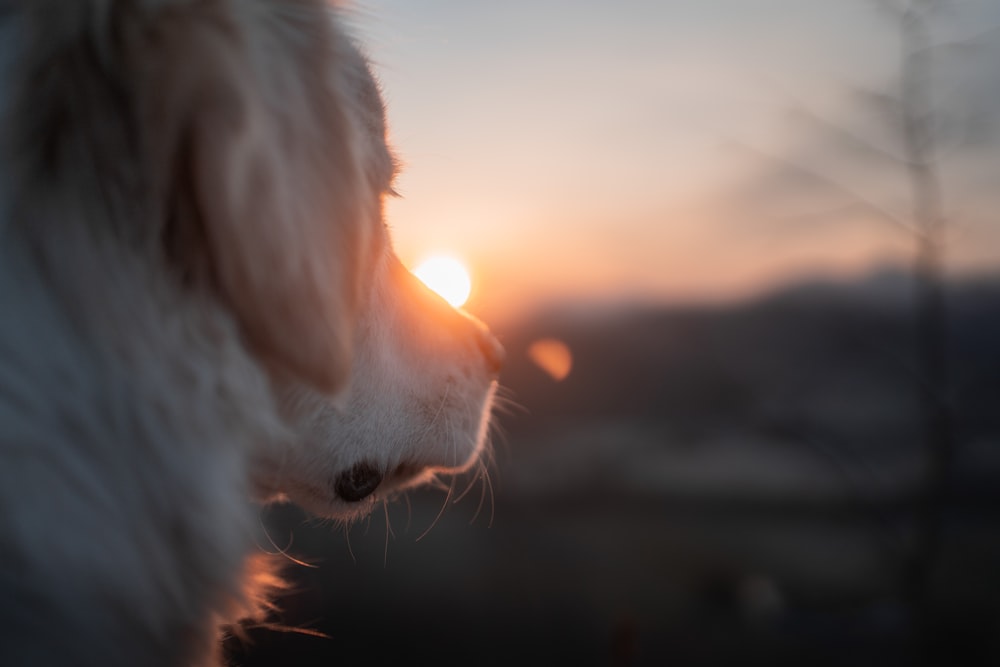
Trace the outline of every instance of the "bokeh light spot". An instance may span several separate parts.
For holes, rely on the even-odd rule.
[[[566,378],[572,369],[573,359],[570,349],[565,343],[559,340],[550,338],[535,340],[528,348],[528,355],[532,361],[556,381],[561,381]]]

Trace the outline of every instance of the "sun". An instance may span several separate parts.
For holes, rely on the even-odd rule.
[[[419,264],[413,272],[422,282],[456,308],[462,306],[467,300],[471,292],[471,279],[468,271],[459,260],[447,256],[440,255],[427,258]]]

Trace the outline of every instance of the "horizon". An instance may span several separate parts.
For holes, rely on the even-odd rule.
[[[858,156],[852,139],[825,137],[816,123],[844,128],[880,149],[893,144],[895,127],[880,127],[857,99],[858,91],[893,90],[898,47],[892,25],[864,2],[830,3],[789,0],[717,0],[691,7],[633,0],[613,10],[602,3],[519,2],[496,6],[433,0],[416,7],[397,0],[375,0],[352,12],[386,96],[390,138],[404,165],[395,187],[403,196],[386,201],[386,215],[398,254],[410,268],[427,254],[452,254],[472,272],[473,290],[467,310],[487,319],[510,320],[553,301],[723,302],[745,300],[811,275],[862,276],[882,264],[912,262],[914,238],[884,218],[908,221],[910,201],[903,169],[879,163],[875,151]],[[950,220],[946,267],[954,274],[984,273],[1000,265],[1000,198],[988,176],[1000,169],[993,129],[1000,128],[1000,74],[993,67],[1000,44],[1000,6],[980,0],[933,20],[937,41],[977,39],[978,52],[955,66],[944,56],[935,85],[944,115],[962,109],[955,122],[976,125],[951,148],[940,165]],[[837,188],[856,196],[862,206],[838,212]],[[824,190],[798,172],[813,169],[835,185]]]
[[[888,286],[893,289],[903,287],[902,291],[882,294],[888,299],[906,299],[905,291],[911,282],[916,279],[912,267],[900,263],[876,263],[859,272],[840,273],[819,271],[792,276],[786,279],[764,284],[742,293],[731,292],[715,295],[673,297],[660,294],[610,294],[602,296],[589,293],[558,295],[533,300],[514,308],[505,308],[502,302],[490,302],[487,296],[481,295],[479,300],[472,299],[462,308],[500,331],[507,331],[553,315],[592,318],[599,318],[642,311],[699,309],[720,310],[750,306],[804,289],[873,290]],[[1000,286],[1000,267],[993,269],[953,272],[945,277],[945,285],[953,290],[986,284]]]

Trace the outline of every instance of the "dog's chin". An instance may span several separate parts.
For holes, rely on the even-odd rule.
[[[439,479],[444,480],[464,472],[477,464],[486,445],[496,381],[491,381],[484,389],[479,399],[445,415],[438,414],[427,420],[408,424],[406,431],[422,435],[408,439],[406,444],[396,449],[386,450],[385,443],[372,440],[373,434],[355,432],[345,426],[342,412],[328,407],[319,411],[319,419],[311,423],[311,434],[306,440],[323,442],[328,449],[327,466],[313,457],[286,459],[281,480],[276,485],[283,496],[319,517],[342,520],[362,518],[402,492]],[[390,431],[383,434],[389,442],[396,440]]]
[[[448,479],[478,465],[485,447],[497,381],[485,379],[477,399],[450,403],[421,419],[397,420],[394,425],[375,432],[354,429],[357,423],[371,423],[386,418],[369,412],[380,410],[387,414],[411,414],[393,407],[366,405],[364,410],[355,405],[332,406],[326,398],[314,392],[297,389],[285,394],[285,406],[302,427],[302,442],[307,445],[289,456],[279,456],[273,464],[262,469],[262,478],[273,493],[263,493],[264,499],[288,499],[317,517],[348,521],[364,517],[402,492],[437,480],[446,485]],[[405,443],[392,448],[388,443]]]
[[[317,517],[343,521],[349,521],[365,517],[381,505],[407,490],[424,485],[433,480],[439,475],[452,475],[460,473],[463,469],[432,468],[403,465],[382,479],[372,491],[362,497],[346,501],[338,492],[335,484],[329,489],[303,484],[294,485],[277,499],[291,501]]]
[[[347,522],[362,518],[372,513],[381,501],[374,494],[364,499],[353,502],[347,502],[342,500],[333,493],[326,493],[310,487],[301,487],[290,490],[285,498],[318,518]]]

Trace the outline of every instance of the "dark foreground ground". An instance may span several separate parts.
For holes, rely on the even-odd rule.
[[[802,285],[753,303],[723,308],[626,309],[598,314],[581,309],[547,313],[502,333],[512,360],[502,379],[525,409],[502,419],[508,437],[497,448],[490,486],[480,481],[456,504],[441,491],[420,491],[349,530],[311,520],[293,507],[271,508],[263,515],[274,543],[315,567],[287,564],[294,585],[273,621],[324,635],[259,628],[227,644],[232,665],[325,665],[428,660],[435,664],[712,665],[1000,665],[1000,287],[988,280],[954,286],[949,319],[955,449],[945,494],[934,508],[941,537],[921,552],[913,508],[925,463],[914,379],[919,372],[905,282],[900,276],[879,276],[860,285]],[[562,339],[574,353],[573,372],[557,384],[529,362],[524,351],[540,336]],[[928,564],[920,601],[907,592],[905,572],[916,556]]]

